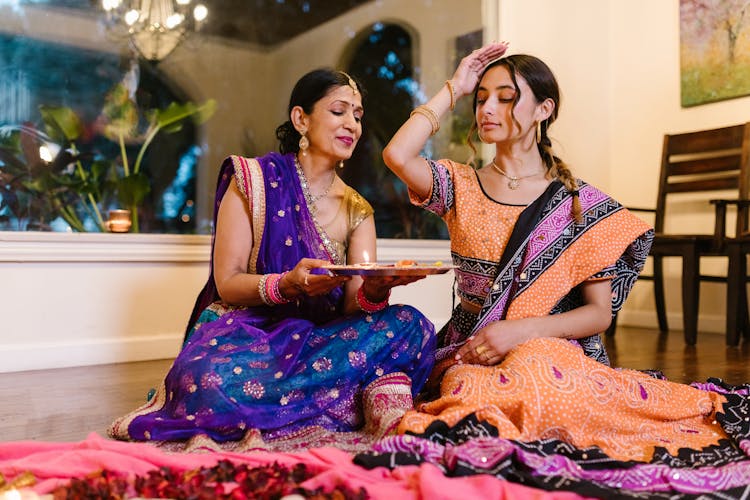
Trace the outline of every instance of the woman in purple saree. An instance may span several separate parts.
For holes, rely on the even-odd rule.
[[[315,70],[299,80],[289,101],[290,120],[277,129],[281,151],[253,159],[234,156],[225,159],[218,178],[214,222],[215,229],[210,278],[197,300],[181,351],[156,394],[142,407],[112,423],[110,435],[120,439],[166,441],[181,441],[201,435],[220,442],[259,436],[266,441],[293,439],[311,428],[344,433],[363,429],[378,436],[389,431],[411,404],[411,399],[423,386],[434,362],[435,336],[433,325],[411,306],[387,305],[391,287],[412,282],[413,278],[367,278],[331,275],[319,268],[327,263],[352,264],[375,259],[375,231],[371,206],[335,174],[336,165],[350,157],[361,133],[362,104],[359,88],[347,74],[328,70]]]

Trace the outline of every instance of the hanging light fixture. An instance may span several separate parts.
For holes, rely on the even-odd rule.
[[[108,32],[116,38],[128,38],[132,47],[146,59],[156,62],[161,60],[171,53],[188,34],[200,29],[208,15],[208,9],[201,3],[193,5],[192,0],[102,0],[102,6],[106,14],[105,21]]]

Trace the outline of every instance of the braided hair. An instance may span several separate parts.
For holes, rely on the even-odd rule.
[[[578,195],[578,183],[566,163],[554,154],[548,133],[548,129],[558,116],[560,104],[560,93],[558,84],[554,75],[548,66],[542,61],[534,56],[523,54],[514,54],[500,59],[490,64],[484,71],[480,78],[491,68],[498,66],[503,66],[508,70],[516,90],[513,105],[513,111],[522,95],[517,82],[517,75],[521,76],[528,84],[537,102],[542,102],[546,99],[552,99],[555,105],[551,115],[539,125],[540,129],[537,138],[537,146],[544,164],[550,176],[554,179],[558,179],[573,196],[571,214],[578,223],[582,220],[581,207]],[[475,119],[467,138],[467,144],[476,155],[476,149],[471,139],[472,135],[478,130]],[[477,92],[475,91],[473,99],[473,108],[476,112],[477,100]],[[520,128],[520,124],[512,113],[514,124]]]
[[[309,72],[301,77],[294,86],[291,94],[287,112],[288,117],[294,107],[300,106],[306,114],[311,114],[316,103],[324,97],[332,90],[337,87],[354,85],[364,101],[364,92],[361,84],[346,73],[329,68],[320,68]],[[299,152],[299,142],[301,135],[294,127],[291,120],[287,120],[276,128],[276,137],[279,141],[279,150],[282,154]]]

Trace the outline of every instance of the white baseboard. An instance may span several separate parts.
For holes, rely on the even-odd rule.
[[[43,343],[32,343],[0,346],[0,373],[86,366],[163,359],[173,359],[179,352],[183,339],[183,333],[178,333],[146,337],[120,338],[111,340],[85,339],[67,342]],[[448,321],[449,317],[427,318],[434,323],[436,332]]]
[[[159,359],[170,359],[175,357],[179,350],[183,339],[183,334],[181,333],[158,335],[147,337],[120,338],[111,340],[81,339],[67,342],[45,343],[33,343],[9,345],[0,345],[0,373],[12,372],[118,363]]]

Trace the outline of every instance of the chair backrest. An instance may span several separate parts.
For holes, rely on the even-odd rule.
[[[750,122],[744,124],[714,129],[675,134],[668,134],[664,136],[661,170],[654,223],[654,228],[657,233],[664,231],[667,196],[674,193],[690,193],[735,190],[737,199],[748,199],[750,187]],[[736,227],[741,228],[747,227],[744,212],[740,210]]]

